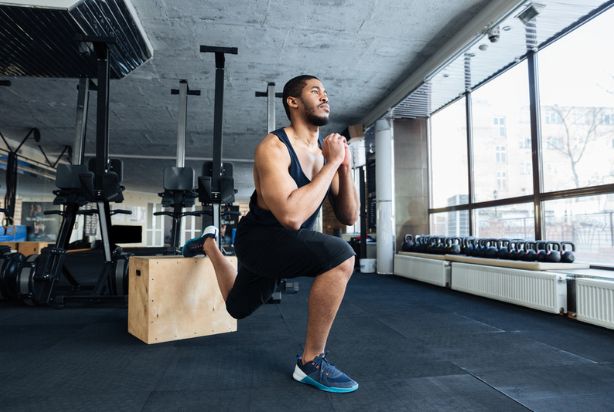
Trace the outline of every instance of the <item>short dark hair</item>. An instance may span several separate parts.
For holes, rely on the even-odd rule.
[[[292,97],[300,97],[302,91],[305,86],[307,81],[313,79],[319,80],[318,78],[312,75],[299,75],[289,80],[285,85],[283,89],[283,97],[282,97],[284,109],[289,120],[291,120],[289,107],[287,103],[287,98],[291,96]]]

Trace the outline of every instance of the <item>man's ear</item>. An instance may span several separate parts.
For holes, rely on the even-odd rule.
[[[287,99],[287,103],[290,108],[298,108],[298,102],[296,97],[290,96]]]

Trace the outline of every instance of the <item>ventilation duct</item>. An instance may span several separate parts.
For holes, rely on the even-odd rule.
[[[153,49],[129,0],[0,0],[0,45],[0,76],[20,76],[66,78],[96,77],[96,65],[91,44],[83,39],[103,39],[109,43],[110,53],[110,77],[116,79],[124,77],[152,57]]]

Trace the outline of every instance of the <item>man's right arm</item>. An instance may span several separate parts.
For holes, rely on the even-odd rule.
[[[267,207],[281,224],[288,229],[297,230],[317,209],[326,195],[337,170],[343,159],[334,153],[327,155],[330,159],[314,177],[310,183],[300,188],[297,187],[295,182],[288,173],[289,156],[286,148],[271,139],[260,144],[257,149],[255,159],[259,183],[260,194]]]

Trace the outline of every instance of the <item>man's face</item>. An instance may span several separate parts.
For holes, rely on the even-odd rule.
[[[305,86],[302,91],[300,99],[303,104],[303,110],[306,120],[314,126],[323,126],[327,124],[329,120],[330,108],[328,101],[328,95],[322,83],[316,79],[311,79],[307,81]]]

